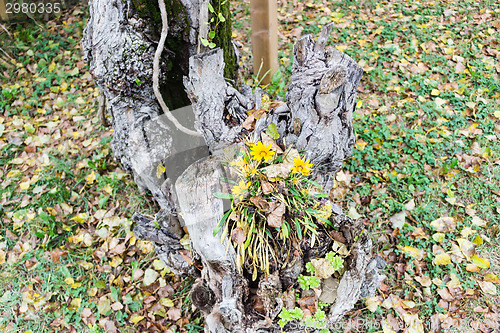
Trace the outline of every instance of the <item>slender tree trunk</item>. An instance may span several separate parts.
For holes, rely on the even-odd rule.
[[[4,21],[8,21],[9,17],[9,16],[6,11],[6,7],[5,0],[0,0],[0,18]]]
[[[277,4],[277,0],[251,0],[252,41],[252,48],[254,75],[258,75],[258,79],[264,84],[270,83],[272,76],[278,69],[278,57]]]

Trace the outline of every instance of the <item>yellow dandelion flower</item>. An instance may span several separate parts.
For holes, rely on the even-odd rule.
[[[252,157],[256,160],[259,161],[263,159],[267,161],[272,159],[275,153],[275,152],[271,150],[272,146],[271,144],[265,145],[261,142],[260,141],[250,147]]]
[[[230,165],[235,168],[242,169],[243,171],[248,164],[248,163],[244,158],[240,156],[232,161],[231,161]]]
[[[256,175],[257,174],[257,170],[256,167],[250,165],[246,165],[244,169],[245,177],[251,177]]]
[[[239,184],[234,186],[231,191],[234,196],[240,200],[243,200],[244,196],[245,196],[250,185],[250,182],[245,183],[243,180],[240,180]]]
[[[309,163],[310,162],[309,158],[308,160],[303,159],[299,157],[297,157],[293,159],[294,165],[292,168],[292,173],[300,173],[304,175],[304,176],[308,176],[311,173],[313,164]]]

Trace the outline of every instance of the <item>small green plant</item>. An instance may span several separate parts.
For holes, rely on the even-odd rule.
[[[332,267],[337,271],[340,271],[344,266],[344,259],[337,255],[333,252],[332,251],[328,253],[327,254],[325,257],[329,262]]]
[[[298,320],[302,321],[304,325],[308,327],[317,329],[321,329],[320,333],[326,333],[330,331],[324,327],[326,327],[326,316],[325,311],[318,309],[314,315],[309,315],[304,318],[304,311],[300,308],[296,307],[290,311],[285,308],[284,307],[278,316],[280,319],[278,322],[279,326],[283,328],[285,326],[289,323],[294,320]]]
[[[287,324],[293,320],[300,320],[302,319],[304,314],[301,308],[295,308],[291,310],[287,310],[286,308],[283,308],[279,315],[280,319],[278,323],[280,327],[284,327]]]
[[[299,275],[298,280],[298,282],[300,286],[303,290],[307,290],[313,288],[319,287],[321,283],[319,278],[318,278],[315,276],[309,276]]]
[[[219,24],[225,22],[226,20],[220,8],[228,1],[226,0],[222,1],[220,0],[216,11],[210,2],[208,2],[208,7],[210,14],[211,12],[211,17],[209,21],[204,23],[214,28],[208,32],[207,38],[200,37],[201,42],[203,46],[208,47],[212,49],[217,46],[214,41]]]
[[[314,266],[311,262],[307,262],[309,263],[306,263],[305,268],[306,266],[306,271],[312,275],[314,275],[316,270]]]
[[[318,309],[314,315],[308,316],[304,319],[304,324],[309,327],[313,328],[318,329],[324,328],[326,325],[326,315],[324,311]]]

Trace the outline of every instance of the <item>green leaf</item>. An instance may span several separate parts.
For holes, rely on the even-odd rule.
[[[211,13],[215,13],[215,11],[213,7],[209,1],[208,4],[208,8]]]
[[[275,140],[277,140],[279,137],[279,133],[278,133],[276,124],[272,123],[267,127],[266,131],[266,135],[267,134]]]
[[[283,236],[286,238],[288,238],[290,234],[290,227],[287,221],[284,221],[281,227],[283,232]]]
[[[215,31],[211,31],[208,33],[208,37],[211,39],[213,39],[215,36]]]
[[[209,41],[206,39],[202,37],[200,37],[201,42],[204,47],[205,45],[205,47],[209,45]]]
[[[310,262],[309,262],[307,263],[306,264],[306,271],[312,275],[316,274],[315,273],[315,269],[314,265]]]
[[[226,20],[223,14],[221,12],[220,14],[219,12],[218,17],[220,21],[221,22],[225,22]]]
[[[214,238],[217,235],[220,230],[231,213],[232,212],[232,208],[225,213],[217,225],[214,229],[213,234]]]
[[[212,49],[216,47],[216,44],[212,42],[209,42],[209,47]]]
[[[232,199],[235,197],[231,194],[222,192],[214,192],[213,195],[214,196],[221,199]]]
[[[299,220],[296,218],[294,219],[297,232],[299,239],[300,241],[302,238],[302,232],[301,228],[302,230]]]
[[[100,289],[102,289],[106,287],[106,282],[102,280],[98,280],[97,282],[96,280],[95,287],[96,287]]]
[[[237,183],[235,181],[225,177],[220,177],[220,180],[227,183],[235,185],[237,185]]]

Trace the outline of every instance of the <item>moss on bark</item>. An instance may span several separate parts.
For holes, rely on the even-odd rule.
[[[217,9],[220,8],[220,12],[225,17],[225,22],[219,23],[214,40],[214,43],[223,50],[225,66],[224,73],[225,78],[232,80],[236,83],[238,72],[238,65],[235,52],[231,41],[232,39],[232,15],[230,9],[230,0],[211,0],[213,7]]]
[[[167,65],[163,68],[166,76],[160,87],[166,103],[170,109],[176,109],[187,105],[190,103],[184,89],[183,80],[183,76],[187,76],[189,72],[189,58],[192,54],[196,46],[191,44],[189,40],[190,30],[191,29],[187,11],[179,0],[164,0],[166,6],[169,23],[169,31],[165,46],[165,50],[162,54],[162,63]],[[214,8],[221,8],[221,12],[227,20],[219,24],[214,41],[216,45],[224,50],[225,71],[224,76],[231,80],[237,80],[238,65],[236,61],[236,56],[231,42],[232,28],[232,24],[230,8],[230,1],[211,0]],[[131,0],[135,10],[139,17],[149,23],[149,28],[144,32],[149,34],[151,39],[158,40],[161,33],[162,24],[160,12],[158,4],[158,0]]]

